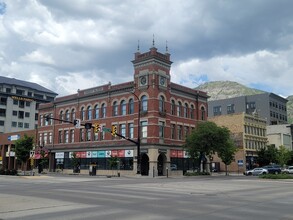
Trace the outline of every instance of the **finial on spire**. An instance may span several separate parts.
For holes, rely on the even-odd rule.
[[[166,39],[166,53],[168,53],[168,41]]]
[[[140,48],[140,44],[139,46],[140,41],[138,39],[137,52],[139,52]]]
[[[155,37],[153,33],[153,37],[152,46],[155,47],[155,38],[154,40]]]

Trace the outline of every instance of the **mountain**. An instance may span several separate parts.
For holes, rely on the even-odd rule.
[[[257,90],[259,89],[250,88],[236,82],[230,81],[214,81],[212,82],[208,82],[198,86],[196,89],[207,92],[208,95],[210,96],[209,101],[216,100],[231,98],[236,97],[248,95],[253,95],[258,94],[265,93],[265,91]],[[288,123],[293,123],[293,95],[288,97],[287,109]]]
[[[211,82],[208,82],[198,86],[196,89],[207,92],[210,97],[208,100],[210,101],[230,98],[248,95],[252,95],[264,93],[264,91],[259,90],[247,87],[243,85],[236,82],[228,81],[215,81]]]

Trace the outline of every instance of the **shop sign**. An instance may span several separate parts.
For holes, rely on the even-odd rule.
[[[55,159],[59,159],[64,158],[64,152],[56,152],[55,155]],[[72,153],[71,151],[70,153]]]
[[[128,157],[133,157],[133,150],[125,150],[125,155],[123,156]]]

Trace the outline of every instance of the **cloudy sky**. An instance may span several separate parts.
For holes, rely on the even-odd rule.
[[[133,67],[131,61],[134,57],[139,42],[140,52],[147,52],[152,44],[154,34],[155,45],[160,52],[164,53],[166,49],[166,40],[173,63],[171,70],[171,81],[193,88],[205,82],[223,80],[235,81],[250,87],[272,92],[285,97],[293,94],[293,0],[247,0],[243,1],[225,0],[93,0],[0,0],[0,76],[6,76],[37,83],[62,95],[76,93],[77,89],[83,89],[109,83],[116,84],[133,80]]]

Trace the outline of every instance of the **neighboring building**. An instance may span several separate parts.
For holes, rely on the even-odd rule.
[[[231,131],[232,137],[238,147],[238,151],[235,155],[235,160],[229,167],[229,171],[238,172],[242,173],[245,169],[249,169],[256,166],[256,162],[257,156],[256,151],[262,148],[267,146],[266,127],[266,120],[261,118],[256,114],[251,115],[244,113],[233,113],[235,114],[222,115],[208,118],[209,121],[215,122],[218,126],[222,126],[226,127]],[[223,171],[225,170],[225,166],[217,156],[214,156],[212,162],[220,162],[220,170]]]
[[[292,150],[292,135],[293,129],[292,131],[293,125],[287,124],[283,124],[281,125],[273,125],[267,126],[267,133],[268,141],[268,145],[273,145],[277,148],[279,148],[281,146],[285,146],[287,149]]]
[[[257,113],[259,117],[263,118],[267,120],[267,125],[283,124],[287,124],[287,110],[286,105],[288,100],[281,97],[275,94],[271,93],[264,93],[260,94],[252,95],[219,100],[209,101],[208,104],[208,117],[212,117],[220,115],[227,115],[235,113],[240,113],[244,112],[248,114]]]
[[[37,84],[11,78],[0,76],[0,133],[6,133],[29,130],[35,129],[37,125],[38,121],[38,107],[40,103],[45,103],[52,102],[57,95],[57,94]]]
[[[16,160],[15,159],[15,146],[14,141],[24,137],[24,135],[30,136],[34,137],[35,142],[36,138],[37,130],[35,129],[31,130],[19,131],[18,132],[4,133],[0,134],[0,169],[6,169],[10,170],[12,169],[16,169],[20,167]]]
[[[169,53],[160,53],[153,46],[148,53],[135,52],[135,58],[132,62],[134,66],[134,80],[116,85],[109,84],[83,90],[79,90],[76,94],[57,98],[51,103],[40,105],[40,117],[38,135],[39,145],[44,146],[50,153],[50,169],[62,168],[64,172],[72,172],[71,159],[74,151],[80,160],[81,172],[88,172],[89,165],[95,162],[98,174],[111,174],[109,157],[119,157],[119,172],[123,174],[137,174],[137,145],[130,141],[125,140],[117,136],[113,137],[109,131],[113,125],[117,126],[117,132],[132,141],[137,141],[139,129],[141,144],[140,148],[141,164],[141,174],[154,176],[174,173],[171,169],[171,164],[178,169],[178,173],[188,169],[191,163],[182,147],[186,135],[196,127],[197,121],[207,120],[207,94],[203,92],[172,83],[170,74],[171,62]],[[76,129],[72,123],[63,123],[57,120],[45,120],[47,115],[55,119],[67,120],[71,122],[75,119],[81,119],[82,124],[88,123],[99,124],[100,132],[94,134],[93,129],[87,129],[83,126]]]

